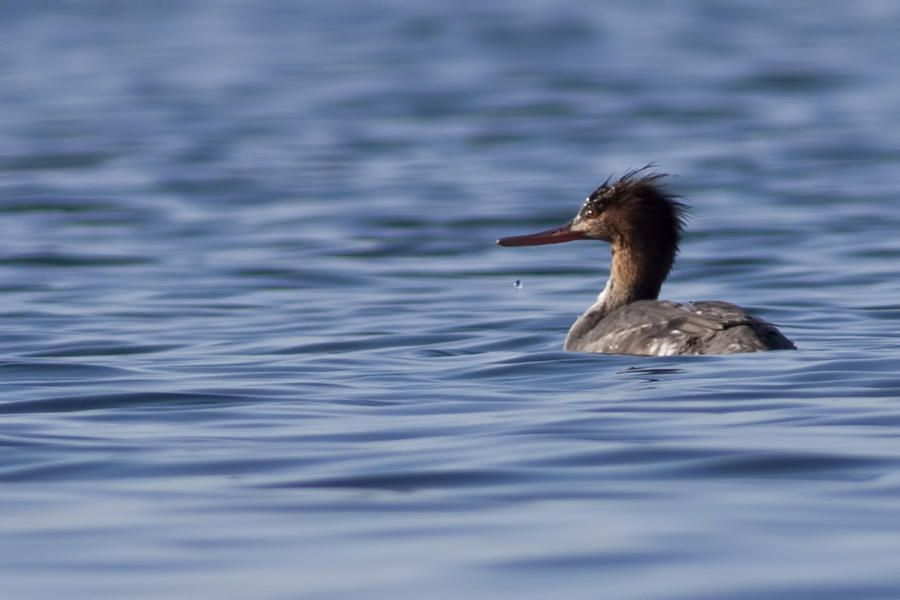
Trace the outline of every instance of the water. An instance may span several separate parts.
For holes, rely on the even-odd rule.
[[[900,596],[900,361],[900,198],[900,14],[892,3],[579,4],[530,2],[489,7],[379,3],[351,10],[340,3],[96,3],[4,3],[0,23],[0,282],[2,330],[0,585],[5,598],[173,598],[895,598]],[[663,294],[668,300],[735,300],[781,326],[800,351],[737,356],[649,358],[561,353],[566,328],[600,291],[609,253],[601,243],[498,249],[493,240],[562,224],[606,176],[651,163],[675,175],[669,182],[694,208],[682,254]]]

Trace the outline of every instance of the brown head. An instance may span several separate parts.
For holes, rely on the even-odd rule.
[[[674,198],[661,182],[666,174],[648,173],[646,168],[627,173],[613,184],[607,181],[590,195],[575,218],[561,227],[530,235],[502,238],[497,243],[502,246],[525,246],[550,244],[582,239],[596,239],[612,244],[613,257],[612,275],[623,302],[657,298],[661,286],[673,264],[681,237],[686,206]]]

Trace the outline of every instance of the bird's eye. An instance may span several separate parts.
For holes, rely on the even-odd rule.
[[[587,219],[595,219],[599,214],[595,208],[591,207],[586,207],[582,212],[582,216]]]

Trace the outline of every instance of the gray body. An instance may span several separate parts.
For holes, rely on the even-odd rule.
[[[568,351],[660,356],[671,355],[727,354],[786,349],[795,349],[794,345],[770,323],[753,317],[740,307],[726,302],[707,301],[684,304],[657,300],[642,300],[623,306],[604,316],[601,306],[595,305],[579,318],[570,330],[564,348]]]

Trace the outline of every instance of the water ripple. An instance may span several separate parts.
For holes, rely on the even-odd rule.
[[[544,597],[667,598],[898,598],[898,460],[900,317],[897,92],[897,9],[888,3],[831,3],[809,7],[775,2],[663,5],[534,2],[491,6],[388,3],[345,10],[336,3],[225,3],[200,0],[190,3],[5,3],[0,26],[0,323],[2,534],[0,577],[5,597],[495,598]],[[652,357],[585,355],[561,352],[566,330],[603,288],[610,249],[600,242],[500,249],[495,239],[564,224],[605,177],[652,162],[672,174],[671,187],[694,207],[680,255],[662,293],[675,301],[714,299],[737,302],[780,325],[801,349],[748,356]]]

